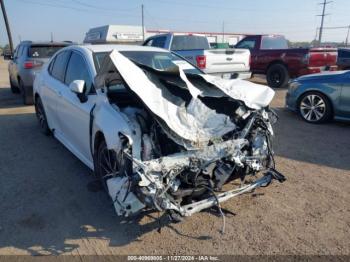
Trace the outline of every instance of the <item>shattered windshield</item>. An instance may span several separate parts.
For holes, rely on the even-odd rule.
[[[129,59],[138,64],[144,65],[152,68],[157,70],[166,71],[171,71],[174,67],[178,66],[187,74],[202,74],[202,72],[194,66],[185,60],[178,56],[172,53],[166,52],[141,51],[140,51],[121,51],[120,53],[127,57]],[[96,71],[98,72],[101,66],[103,60],[105,56],[109,54],[108,52],[100,52],[94,54],[94,56]]]

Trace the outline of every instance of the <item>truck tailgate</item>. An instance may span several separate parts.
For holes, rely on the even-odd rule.
[[[309,67],[315,67],[332,66],[336,65],[337,61],[337,49],[333,48],[313,48],[309,50]]]
[[[211,50],[204,50],[204,54],[206,57],[206,68],[204,71],[207,73],[214,73],[221,72],[219,73],[232,72],[246,72],[250,70],[250,51],[246,49],[213,49]]]

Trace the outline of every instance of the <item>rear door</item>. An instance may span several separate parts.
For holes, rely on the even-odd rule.
[[[44,106],[47,116],[50,128],[55,130],[54,133],[61,134],[61,127],[58,120],[57,107],[58,101],[62,99],[62,91],[65,87],[64,80],[65,72],[68,60],[72,51],[64,51],[59,53],[50,63],[47,72],[43,75],[45,75],[43,83],[43,90],[41,94]]]
[[[93,85],[93,72],[90,71],[89,65],[83,54],[75,50],[71,55],[67,66],[64,83],[61,91],[62,95],[58,102],[57,109],[60,127],[61,127],[62,136],[64,137],[65,143],[83,162],[90,166],[92,159],[90,148],[90,137],[89,133],[90,117],[90,112],[95,103],[96,97]],[[75,80],[85,80],[85,93],[89,99],[85,102],[81,102],[76,94],[71,91],[69,87],[70,83]]]

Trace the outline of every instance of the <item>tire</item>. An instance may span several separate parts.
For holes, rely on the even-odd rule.
[[[29,96],[25,86],[24,85],[22,80],[20,79],[18,80],[19,86],[19,88],[22,93],[22,98],[24,106],[25,105],[33,105],[33,98],[30,94]]]
[[[95,170],[95,174],[96,176],[100,181],[102,185],[105,192],[108,193],[107,180],[108,179],[119,174],[119,169],[117,163],[117,155],[115,151],[113,150],[109,150],[107,147],[105,140],[102,140],[98,146],[97,149],[94,166]]]
[[[331,104],[329,100],[326,96],[321,93],[317,92],[308,92],[301,96],[298,104],[298,108],[299,114],[306,122],[311,123],[317,124],[325,122],[331,118],[332,112],[332,108]]]
[[[38,97],[35,102],[35,110],[37,118],[38,119],[41,131],[44,135],[49,136],[51,133],[51,131],[48,125],[46,114],[42,103],[40,98]]]
[[[288,84],[289,78],[290,80],[289,74],[287,69],[284,65],[280,64],[274,64],[270,66],[267,71],[266,78],[268,85],[273,88],[280,88],[284,87]]]
[[[11,77],[9,77],[10,86],[11,90],[12,93],[16,94],[20,93],[20,89],[16,86],[14,84],[11,79]]]

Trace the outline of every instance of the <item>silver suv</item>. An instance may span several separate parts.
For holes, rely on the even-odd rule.
[[[27,105],[33,104],[33,83],[35,76],[41,69],[43,64],[57,51],[62,48],[71,44],[72,43],[66,42],[42,42],[22,41],[16,48],[12,57],[10,57],[11,60],[8,66],[10,86],[13,93],[21,93],[23,98],[23,103]]]

